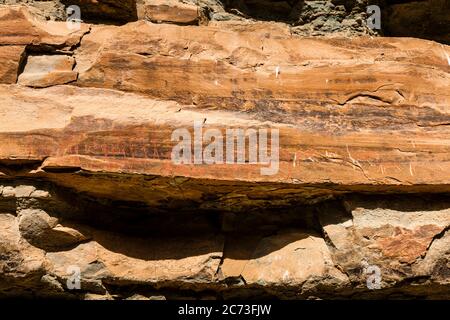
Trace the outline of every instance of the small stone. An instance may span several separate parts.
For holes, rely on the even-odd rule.
[[[15,187],[15,195],[17,198],[30,197],[32,193],[36,190],[35,187],[31,186],[22,185]]]
[[[59,292],[63,292],[64,290],[63,286],[62,285],[54,276],[46,274],[41,278],[41,282],[42,282],[48,285],[51,289]]]
[[[52,250],[60,248],[64,248],[81,242],[87,239],[85,236],[75,229],[64,227],[58,224],[58,219],[50,216],[44,210],[34,209],[26,209],[19,212],[19,229],[22,236],[31,244],[45,250]]]
[[[151,300],[147,297],[139,294],[135,294],[125,299],[126,300]]]
[[[15,197],[15,188],[10,186],[5,186],[7,187],[4,187],[2,192],[2,196],[7,198],[10,197]]]
[[[88,293],[84,295],[84,299],[87,300],[115,300],[110,295],[106,294],[105,295],[97,294]]]
[[[48,191],[40,190],[36,190],[32,192],[31,195],[32,198],[49,198],[50,196],[50,195]]]
[[[163,301],[161,300],[166,300],[166,297],[161,295],[154,295],[156,296],[151,296],[147,299],[150,300],[158,300]]]

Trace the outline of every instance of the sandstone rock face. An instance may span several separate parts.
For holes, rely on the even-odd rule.
[[[60,17],[37,7],[37,1],[13,1],[30,6],[0,6],[0,272],[0,297],[21,297],[129,300],[266,298],[298,299],[335,298],[450,298],[450,47],[438,42],[414,38],[369,37],[349,20],[362,18],[363,2],[282,3],[278,1],[168,1],[123,1],[77,1],[90,24],[82,23],[75,30]],[[175,161],[178,134],[189,142],[183,152],[185,163]],[[229,152],[229,129],[245,134]],[[338,21],[323,19],[323,7],[342,13]],[[300,37],[304,31],[321,37]],[[262,133],[268,133],[265,152]],[[352,11],[352,16],[343,13],[341,6]],[[52,2],[61,9],[66,2]],[[45,22],[46,12],[54,18]]]
[[[77,72],[72,71],[75,61],[73,57],[61,55],[55,55],[53,56],[29,56],[26,64],[25,69],[18,79],[19,84],[32,87],[46,87],[60,84],[64,84],[77,80]]]
[[[161,22],[181,24],[199,24],[201,20],[205,20],[204,14],[199,6],[191,4],[185,4],[181,2],[172,0],[159,0],[157,1],[145,1],[139,4],[138,17],[147,20],[154,22]]]
[[[180,24],[205,24],[209,22],[224,21],[241,22],[252,24],[258,21],[277,21],[289,26],[292,33],[304,36],[330,36],[351,37],[361,35],[409,36],[430,39],[449,44],[449,4],[447,0],[424,0],[420,1],[408,0],[397,1],[361,0],[340,0],[308,1],[292,0],[288,1],[272,0],[128,0],[45,0],[0,0],[0,5],[26,5],[35,16],[45,20],[58,21],[69,19],[73,11],[67,11],[67,6],[79,6],[82,20],[86,22],[113,24],[119,25],[141,19],[157,22]],[[371,5],[379,5],[381,14],[381,25],[379,29],[368,27],[367,20],[373,12],[366,8]]]
[[[78,29],[71,29],[68,24],[64,22],[44,21],[30,12],[27,7],[19,6],[14,6],[10,7],[0,7],[0,27],[2,31],[0,35],[0,45],[4,46],[17,45],[26,45],[32,48],[34,45],[43,46],[52,46],[61,51],[66,50],[78,44],[84,34],[89,31],[89,25],[83,25]]]

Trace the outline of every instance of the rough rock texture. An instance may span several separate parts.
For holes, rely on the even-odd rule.
[[[133,8],[129,1],[114,7],[145,19],[117,26],[135,18],[132,14],[111,20],[119,14],[108,9],[114,1],[98,1],[95,8],[110,16],[91,14],[91,24],[81,24],[80,29],[72,29],[63,21],[44,21],[45,16],[31,8],[12,6],[0,7],[0,267],[0,297],[44,297],[74,299],[186,299],[275,298],[298,299],[333,298],[450,298],[450,47],[437,42],[411,38],[356,37],[342,38],[328,27],[320,29],[327,37],[301,37],[293,30],[299,26],[280,17],[296,3],[281,4],[277,1],[251,2],[235,13],[227,2],[201,1],[198,7],[187,1],[158,7],[140,2]],[[223,134],[227,128],[279,130],[279,165],[272,175],[261,175],[267,165],[248,162],[229,164],[176,164],[170,159],[174,145],[171,132],[182,127],[192,133],[194,121]],[[230,15],[249,15],[239,20],[211,21],[206,25],[203,12],[211,18],[221,10]],[[275,22],[262,21],[261,8],[276,4]],[[181,17],[170,7],[186,9]]]
[[[80,6],[83,21],[100,21],[106,23],[124,23],[137,20],[137,13],[136,0],[119,0],[121,1],[113,0],[61,0],[62,3],[68,6],[75,5]]]
[[[207,22],[207,18],[202,7],[192,4],[186,4],[176,0],[145,0],[137,3],[138,13],[139,18],[153,22],[160,23],[171,23],[185,25],[197,25],[201,23],[204,24]]]
[[[66,20],[66,12],[63,4],[58,0],[0,0],[0,5],[17,5],[19,4],[26,5],[31,12],[35,15],[45,20]]]
[[[25,53],[25,46],[0,46],[0,55],[2,62],[0,65],[0,83],[16,83],[20,66]]]
[[[72,71],[75,61],[73,57],[62,55],[55,55],[51,56],[29,56],[24,69],[23,73],[21,73],[17,84],[33,87],[46,87],[54,85],[65,84],[77,80],[77,72]]]
[[[205,25],[209,22],[228,21],[252,24],[261,21],[274,21],[284,24],[294,34],[305,36],[326,36],[351,37],[365,35],[409,36],[430,39],[449,44],[450,26],[450,3],[446,0],[290,0],[129,0],[123,1],[111,0],[0,0],[0,5],[24,4],[38,17],[48,20],[66,20],[70,14],[66,11],[66,7],[75,5],[80,7],[82,21],[120,25],[140,19],[162,23]],[[367,12],[368,5],[378,5],[381,9],[381,29],[370,29],[366,21],[373,12]]]

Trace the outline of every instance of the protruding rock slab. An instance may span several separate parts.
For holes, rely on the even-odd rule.
[[[274,24],[261,24],[257,33],[243,25],[233,27],[217,23],[213,26],[180,26],[165,24],[154,24],[141,21],[116,28],[94,28],[90,34],[83,38],[83,42],[76,54],[80,76],[77,83],[81,86],[111,88],[142,93],[154,98],[175,100],[184,104],[193,104],[198,108],[242,111],[248,114],[257,114],[261,120],[285,121],[296,125],[309,126],[305,120],[309,114],[316,112],[323,113],[329,130],[335,131],[344,128],[354,130],[362,129],[362,121],[375,127],[380,123],[389,123],[394,127],[399,123],[405,123],[399,118],[386,120],[385,114],[395,115],[401,109],[430,108],[440,113],[449,106],[450,67],[447,57],[450,53],[449,47],[429,41],[414,39],[361,37],[352,39],[308,38],[295,37],[280,31],[273,32]],[[355,117],[352,121],[337,122],[335,116],[349,110]],[[378,112],[367,110],[376,105]],[[372,115],[378,119],[369,119]]]
[[[39,248],[48,250],[65,249],[75,245],[86,240],[86,237],[76,230],[59,225],[58,219],[49,216],[46,212],[39,210],[26,209],[19,212],[19,229],[23,238],[24,238],[30,243]]]
[[[196,107],[184,105],[169,101],[159,101],[130,93],[126,94],[112,90],[58,86],[37,91],[29,88],[3,85],[0,89],[0,96],[3,103],[0,119],[0,138],[8,143],[0,144],[0,159],[46,159],[42,166],[44,170],[72,167],[92,171],[156,175],[168,177],[177,176],[201,179],[214,179],[245,182],[261,182],[320,185],[326,183],[350,188],[360,185],[369,185],[380,190],[388,186],[412,187],[416,185],[435,187],[443,192],[448,190],[450,157],[449,147],[450,129],[447,125],[438,125],[449,121],[448,111],[444,106],[440,111],[427,106],[415,107],[393,107],[395,117],[386,114],[385,107],[366,105],[366,113],[358,128],[342,127],[333,131],[329,124],[329,113],[317,111],[310,116],[297,114],[287,115],[289,122],[300,122],[304,124],[295,126],[282,121],[262,121],[258,119],[262,114],[258,112],[248,114],[229,111],[200,111]],[[227,128],[239,128],[243,130],[250,128],[279,129],[279,168],[273,175],[263,175],[261,169],[270,167],[263,163],[201,164],[176,164],[172,156],[173,149],[179,142],[171,140],[174,130],[184,128],[191,133],[195,120],[203,123],[202,130],[217,129],[224,135]],[[357,118],[356,110],[350,107],[340,109],[333,118],[335,122],[345,123]],[[394,126],[390,121],[373,123],[383,115],[390,120],[403,119]],[[276,159],[270,165],[277,166]]]
[[[22,85],[33,87],[46,87],[61,84],[65,84],[77,80],[77,72],[72,70],[75,63],[74,58],[66,55],[43,55],[41,56],[29,56],[23,73],[19,76],[18,83]]]
[[[172,23],[186,25],[192,25],[199,24],[200,21],[207,19],[201,14],[200,7],[191,4],[187,4],[174,0],[146,0],[142,3],[138,4],[138,15],[140,19],[145,19],[154,22]]]
[[[0,7],[0,45],[44,45],[57,46],[60,50],[69,49],[80,42],[82,35],[89,31],[89,26],[85,24],[80,24],[78,28],[73,28],[65,22],[44,21],[39,19],[31,14],[27,8],[23,6],[13,6],[11,7]]]

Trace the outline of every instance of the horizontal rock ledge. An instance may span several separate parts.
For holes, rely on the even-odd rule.
[[[298,184],[331,184],[344,186],[363,185],[383,186],[447,185],[450,156],[450,127],[446,125],[434,126],[420,126],[415,123],[398,124],[398,128],[394,130],[387,124],[382,123],[376,128],[341,128],[337,131],[323,129],[328,121],[328,115],[321,116],[319,110],[304,121],[309,124],[295,126],[283,122],[261,121],[253,114],[225,111],[200,111],[194,107],[169,101],[160,101],[133,94],[104,89],[82,88],[71,86],[57,86],[45,89],[35,90],[19,86],[1,85],[0,96],[3,102],[1,117],[0,138],[4,143],[0,147],[0,159],[45,159],[39,169],[51,171],[60,168],[76,168],[94,172],[155,175],[166,177],[180,177],[248,182],[264,182]],[[235,155],[233,164],[175,164],[171,153],[180,140],[172,140],[172,134],[175,129],[186,128],[193,138],[194,121],[201,121],[203,133],[209,129],[216,129],[225,136],[227,128],[279,130],[279,170],[270,176],[262,174],[261,168],[268,168],[269,164],[239,164]],[[427,119],[427,107],[420,114],[411,114],[409,108],[397,107],[398,114],[405,117],[412,116],[419,122]],[[352,116],[351,112],[342,111],[333,117],[338,121]],[[380,107],[366,105],[371,113],[381,112]],[[445,109],[439,114],[444,122],[449,116]],[[246,160],[250,141],[246,140]],[[290,119],[295,119],[295,115],[290,115]],[[205,141],[203,148],[210,143]],[[268,149],[271,142],[269,134]]]

